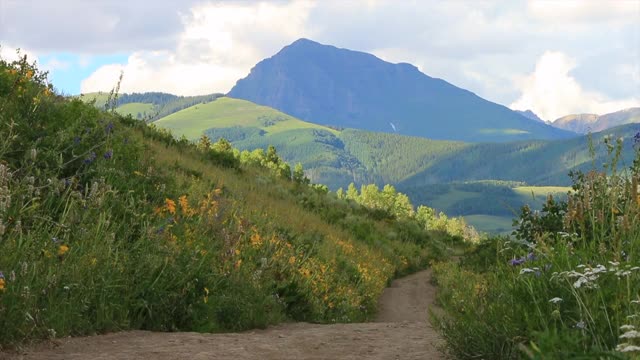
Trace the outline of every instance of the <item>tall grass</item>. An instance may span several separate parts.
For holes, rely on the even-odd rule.
[[[571,174],[575,184],[566,204],[550,198],[540,214],[524,208],[514,238],[491,238],[478,246],[459,264],[443,263],[435,267],[436,278],[442,289],[438,297],[446,312],[445,316],[435,317],[435,323],[447,340],[451,353],[460,358],[518,359],[637,358],[640,354],[640,336],[637,330],[640,326],[640,201],[638,195],[638,179],[640,172],[640,133],[628,145],[621,140],[605,139],[609,159],[602,170]],[[633,166],[619,172],[618,160],[623,146],[634,146],[636,156]]]

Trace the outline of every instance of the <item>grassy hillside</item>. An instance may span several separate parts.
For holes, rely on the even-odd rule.
[[[153,121],[181,110],[197,104],[206,103],[214,100],[222,94],[214,94],[199,96],[180,96],[164,93],[153,92],[125,94],[118,94],[116,99],[112,94],[101,92],[91,93],[83,94],[77,97],[86,103],[94,103],[95,106],[101,109],[105,109],[110,98],[115,101],[115,111],[124,116],[130,115],[135,119],[144,119],[149,121]]]
[[[318,125],[302,121],[268,107],[257,105],[247,101],[225,97],[212,102],[194,106],[167,116],[155,122],[155,125],[168,129],[177,134],[184,135],[188,138],[193,139],[200,137],[204,131],[214,128],[228,128],[235,127],[258,128],[267,133],[273,134],[294,129],[316,129],[325,130],[335,134],[337,131]]]
[[[345,322],[365,320],[374,313],[378,296],[392,277],[426,266],[429,259],[445,256],[443,241],[449,241],[445,234],[429,232],[415,217],[400,218],[379,209],[373,210],[306,185],[300,178],[294,182],[276,153],[258,154],[251,163],[242,162],[228,151],[176,140],[168,133],[111,112],[104,112],[79,100],[55,97],[43,74],[25,61],[10,63],[0,60],[0,347],[29,340],[129,329],[203,331],[241,330],[293,319],[316,322]]]

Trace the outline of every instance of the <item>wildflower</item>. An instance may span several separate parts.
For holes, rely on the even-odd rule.
[[[584,321],[580,321],[576,323],[575,327],[579,329],[585,329],[586,327],[586,325]]]
[[[532,252],[531,252],[527,254],[526,260],[528,261],[532,261],[536,260],[536,257],[534,253]]]
[[[635,330],[630,330],[624,333],[625,334],[620,335],[620,338],[625,339],[627,339],[640,338],[640,332],[639,332]]]
[[[532,273],[535,271],[532,269],[528,268],[524,268],[520,270],[520,275],[526,274],[528,273]]]
[[[189,211],[189,204],[186,195],[183,195],[179,197],[179,203],[184,213],[188,213]]]
[[[96,158],[97,156],[95,152],[91,152],[84,161],[84,164],[88,165],[92,163]]]
[[[133,172],[134,175],[139,176],[144,176],[141,172],[136,170],[136,171]]]
[[[634,139],[634,143],[636,144],[640,144],[640,132],[639,132],[635,134]]]
[[[640,351],[640,346],[631,345],[626,343],[622,343],[624,344],[620,344],[616,347],[616,351],[623,352],[633,352]]]
[[[58,242],[58,238],[56,237],[52,237],[52,241],[53,243],[57,243]]]
[[[555,298],[550,299],[549,302],[555,304],[560,302],[564,300],[558,297],[553,297]]]
[[[113,122],[110,122],[110,123],[106,125],[105,129],[105,133],[108,134],[110,134],[114,127],[114,126]]]
[[[64,245],[60,245],[58,249],[58,256],[63,256],[68,252],[70,248],[66,245],[62,244]]]
[[[518,266],[525,262],[525,259],[523,258],[518,259],[514,258],[515,259],[511,259],[509,262],[511,266]]]
[[[166,198],[165,201],[165,206],[167,211],[171,214],[175,215],[176,211],[176,203],[172,199]]]
[[[632,325],[629,325],[628,324],[620,326],[620,330],[624,331],[633,330],[636,328]]]
[[[5,287],[6,283],[5,282],[5,278],[3,272],[0,271],[0,292],[5,291]]]
[[[76,145],[80,144],[81,140],[82,139],[78,136],[77,136],[75,137],[74,137],[73,141],[75,145]]]
[[[291,256],[289,259],[288,263],[292,265],[295,264],[296,259],[295,256]]]
[[[112,158],[113,156],[113,150],[109,149],[111,150],[109,150],[103,155],[104,159],[108,160]]]
[[[257,233],[255,233],[251,235],[251,242],[252,246],[257,247],[259,247],[261,244],[262,243],[260,235]]]

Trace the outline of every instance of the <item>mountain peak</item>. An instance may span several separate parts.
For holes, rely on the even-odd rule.
[[[246,78],[239,80],[228,95],[271,107],[306,121],[326,125],[418,136],[435,139],[473,141],[503,141],[568,137],[572,134],[526,118],[501,105],[490,102],[440,79],[429,77],[413,65],[404,63],[396,64],[387,62],[371,54],[322,44],[302,37],[287,46],[273,56],[258,63]]]

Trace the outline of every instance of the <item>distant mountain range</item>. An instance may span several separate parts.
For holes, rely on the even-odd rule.
[[[589,132],[598,132],[621,125],[632,123],[640,123],[640,107],[635,107],[603,115],[591,114],[574,114],[565,116],[558,119],[551,123],[553,126],[578,133],[585,134]]]
[[[537,121],[532,120],[505,107],[483,99],[469,91],[457,87],[443,80],[425,75],[414,66],[406,63],[392,64],[367,53],[341,49],[305,39],[300,39],[285,47],[275,55],[258,63],[246,78],[239,80],[227,96],[248,100],[261,105],[266,105],[306,121],[342,128],[351,128],[424,137],[432,139],[457,140],[475,142],[501,142],[531,139],[558,139],[574,137],[574,133],[558,129]]]
[[[520,114],[532,120],[539,121],[537,122],[547,123],[547,122],[538,117],[537,114],[536,114],[530,110],[521,111],[519,110],[514,110],[515,112]]]

